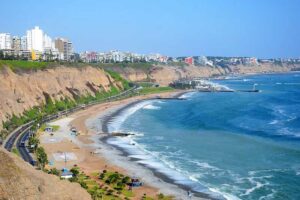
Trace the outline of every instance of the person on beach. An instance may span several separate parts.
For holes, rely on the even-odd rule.
[[[192,193],[191,191],[188,191],[187,194],[190,200],[191,199],[192,199],[193,194]]]

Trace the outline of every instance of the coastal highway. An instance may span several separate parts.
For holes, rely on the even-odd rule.
[[[4,147],[7,151],[11,152],[13,147],[16,142],[16,146],[23,160],[33,165],[36,163],[30,154],[26,146],[26,142],[29,138],[31,131],[31,129],[35,121],[31,121],[27,123],[17,128],[13,131],[12,131],[4,142]],[[123,92],[117,95],[115,95],[99,101],[94,101],[87,104],[81,105],[79,105],[71,109],[59,112],[55,114],[44,117],[41,121],[41,125],[42,123],[46,123],[48,122],[70,114],[94,105],[106,102],[117,100],[125,97],[135,92],[138,88],[136,85],[130,89]]]
[[[28,150],[25,145],[25,144],[29,137],[31,132],[30,128],[32,128],[30,127],[26,129],[25,129],[22,135],[18,138],[17,143],[16,145],[19,152],[24,161],[25,161],[33,165],[34,165],[35,162],[31,155],[29,154]]]
[[[32,122],[28,122],[28,123],[21,126],[14,130],[10,135],[6,141],[4,141],[4,148],[8,150],[9,151],[11,151],[14,145],[16,140],[24,131],[25,130],[29,127],[31,127],[34,122],[35,121],[30,121]]]

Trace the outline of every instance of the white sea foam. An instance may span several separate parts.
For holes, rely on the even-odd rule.
[[[190,92],[182,94],[179,98],[189,99],[190,98],[197,93],[195,92]]]
[[[288,136],[299,138],[297,137],[300,137],[300,133],[292,131],[287,127],[285,127],[280,129],[277,131],[278,136],[279,135]]]
[[[269,124],[271,125],[278,124],[279,121],[277,120],[272,120]]]
[[[225,199],[230,200],[240,200],[240,198],[238,198],[238,197],[228,193],[219,191],[218,189],[212,188],[208,188],[213,192],[219,194],[221,194]]]
[[[267,184],[260,183],[262,182],[255,181],[252,179],[250,179],[250,181],[253,185],[254,183],[254,186],[248,189],[246,189],[245,193],[241,194],[241,196],[247,196],[256,190],[261,188],[265,186],[265,185],[269,185],[266,183]]]
[[[216,170],[214,171],[219,170],[220,170],[220,169],[214,166],[213,166],[206,162],[200,162],[196,160],[192,161],[189,162],[191,162],[202,168],[213,170]]]
[[[273,115],[277,118],[273,120],[272,120],[269,124],[273,125],[276,124],[288,122],[295,120],[298,117],[293,113],[286,110],[289,109],[282,106],[274,106],[272,107],[273,113]]]
[[[148,151],[141,145],[136,142],[131,138],[126,137],[124,138],[110,138],[107,142],[110,144],[121,148],[128,153],[130,158],[138,159],[136,162],[150,168],[155,170],[158,172],[163,174],[172,179],[175,183],[189,186],[195,191],[199,192],[203,192],[208,194],[214,197],[222,198],[221,193],[216,194],[208,188],[201,184],[195,175],[190,176],[187,172],[183,171],[165,157],[161,155],[157,152],[152,152]],[[202,164],[203,166],[207,166],[212,167],[208,165]]]
[[[116,117],[113,120],[113,121],[108,124],[109,133],[110,132],[120,131],[120,128],[122,124],[126,121],[126,119],[137,111],[144,107],[148,105],[151,105],[153,101],[142,101],[142,102],[135,104],[135,105],[128,108]]]
[[[263,196],[260,197],[259,200],[266,200],[270,199],[270,200],[274,199],[274,195],[276,192],[277,191],[273,190],[272,191],[270,194]]]
[[[143,108],[143,109],[150,110],[157,110],[161,109],[161,107],[152,105],[153,104],[147,104],[149,105],[145,105]]]
[[[234,90],[229,87],[223,84],[221,84],[213,82],[207,82],[210,84],[215,88],[222,88],[226,90]]]
[[[247,82],[251,81],[251,79],[243,79],[243,82]]]

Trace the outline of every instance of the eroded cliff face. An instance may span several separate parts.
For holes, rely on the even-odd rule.
[[[133,82],[148,80],[149,78],[149,73],[148,69],[135,68],[125,67],[124,68],[118,67],[111,67],[110,69],[116,72],[117,72],[122,75],[122,77]]]
[[[208,77],[217,76],[231,74],[242,74],[265,73],[286,72],[297,69],[300,69],[300,65],[291,65],[285,64],[281,65],[277,65],[266,63],[267,64],[251,65],[243,65],[229,66],[225,68],[214,66],[215,67],[207,66],[196,66],[192,65],[179,67],[179,66],[158,65],[154,66],[150,69],[144,70],[137,70],[130,68],[121,69],[115,68],[114,70],[119,72],[123,77],[131,81],[148,81],[150,80],[158,83],[163,86],[167,86],[174,81],[181,78]]]
[[[0,149],[0,199],[13,199],[36,200],[54,200],[52,199],[61,200],[90,200],[91,196],[77,183],[71,183],[67,180],[63,181],[53,175],[47,174],[41,171],[36,170],[31,166],[27,163],[22,160],[18,157],[1,148]]]
[[[66,97],[73,99],[77,96],[88,95],[88,94],[93,95],[98,91],[109,91],[112,85],[122,90],[122,84],[113,80],[112,77],[103,70],[98,68],[94,68],[89,66],[81,68],[63,67],[64,66],[51,69],[41,70],[33,72],[28,72],[16,73],[8,68],[1,69],[0,76],[0,122],[8,119],[13,114],[18,115],[34,106],[44,104],[47,96],[51,97],[53,101],[60,100]],[[2,123],[0,123],[0,128],[1,130]]]
[[[159,66],[155,67],[150,71],[149,76],[152,80],[158,83],[163,86],[167,86],[168,85],[174,81],[183,78],[204,77],[209,77],[217,75],[221,75],[229,72],[224,69],[219,67],[200,67],[194,66],[190,65],[192,66],[177,67],[171,66]]]

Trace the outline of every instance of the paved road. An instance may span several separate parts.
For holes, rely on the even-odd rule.
[[[32,120],[31,122],[30,122],[19,127],[13,131],[4,143],[4,148],[8,150],[9,151],[11,151],[14,145],[16,140],[20,135],[20,134],[24,132],[25,129],[32,126],[33,122]]]
[[[34,160],[28,151],[28,150],[25,145],[27,140],[28,140],[31,132],[31,127],[28,127],[28,128],[24,130],[23,134],[18,138],[17,143],[16,145],[19,152],[24,161],[25,161],[33,165],[35,164]]]

